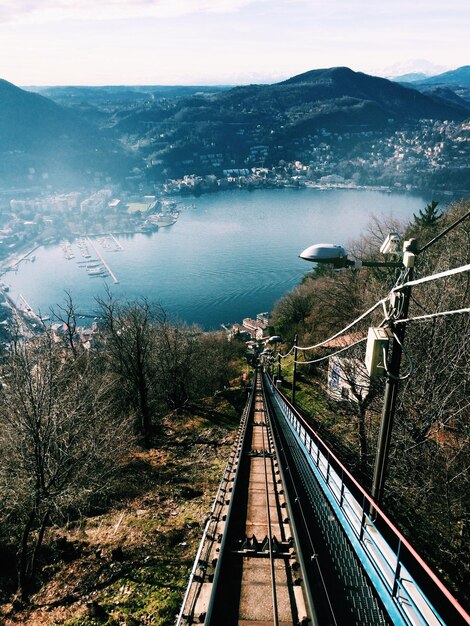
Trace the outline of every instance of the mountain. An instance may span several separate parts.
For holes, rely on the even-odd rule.
[[[51,99],[60,104],[70,106],[82,103],[92,104],[96,106],[120,106],[126,104],[146,101],[184,97],[202,93],[216,93],[230,88],[225,86],[39,86],[25,87],[27,91],[38,93]]]
[[[382,71],[378,71],[378,75],[395,80],[395,77],[410,74],[422,74],[426,77],[437,75],[448,70],[448,66],[436,64],[425,59],[421,59],[410,59],[397,62],[387,67],[382,68]]]
[[[82,125],[75,114],[66,110],[45,97],[27,92],[4,80],[0,80],[0,142],[3,150],[24,150],[36,152],[44,150],[44,144],[49,144],[59,137],[69,137],[75,140],[87,138],[91,133],[91,129]]]
[[[470,100],[470,65],[462,67],[420,80],[413,81],[411,85],[414,88],[429,96],[442,98],[448,102],[453,101],[455,105],[466,107],[468,111]]]
[[[429,75],[419,72],[414,72],[408,73],[402,75],[390,77],[394,82],[405,83],[411,83],[419,81],[423,81],[427,79]]]
[[[0,149],[2,158],[0,168],[0,183],[5,183],[10,179],[19,184],[25,179],[33,183],[71,179],[79,181],[93,176],[97,173],[116,174],[121,171],[126,159],[123,149],[115,142],[102,135],[95,126],[85,121],[75,113],[40,95],[28,92],[4,80],[0,80]]]
[[[370,175],[378,178],[373,170],[394,157],[393,144],[401,151],[400,138],[404,132],[414,132],[412,144],[417,145],[430,133],[422,131],[440,121],[457,124],[470,116],[470,107],[460,86],[452,88],[446,85],[406,85],[341,67],[310,71],[271,85],[249,85],[232,88],[159,87],[47,88],[66,107],[36,93],[29,93],[5,81],[0,81],[0,185],[7,175],[36,183],[41,177],[49,184],[75,180],[96,182],[127,178],[132,169],[133,186],[153,185],[168,178],[180,178],[189,173],[222,175],[223,170],[278,166],[280,161],[318,163],[317,175],[337,174],[332,165],[341,163],[346,179],[357,173],[357,161],[369,153]],[[376,140],[383,143],[382,157],[377,156]]]
[[[461,120],[469,116],[466,106],[447,97],[423,94],[411,87],[341,67],[309,71],[273,85],[255,85],[241,86],[212,95],[196,95],[186,98],[134,107],[116,112],[110,125],[116,137],[127,142],[147,160],[147,172],[150,177],[179,177],[189,172],[208,174],[231,168],[243,168],[249,165],[274,165],[280,160],[296,160],[307,145],[313,146],[322,141],[314,138],[325,132],[341,134],[344,146],[357,143],[359,135],[373,131],[391,134],[407,125],[416,125],[422,119],[447,120]]]
[[[322,70],[315,70],[299,75],[273,86],[275,89],[292,88],[291,95],[314,103],[318,99],[324,101],[348,98],[365,103],[371,103],[390,118],[409,120],[427,117],[441,119],[446,116],[452,118],[459,117],[460,112],[447,109],[447,104],[436,102],[433,98],[423,97],[413,89],[399,85],[387,79],[372,76],[359,72],[355,72],[345,66]]]
[[[180,99],[171,106],[162,107],[157,104],[153,107],[138,108],[116,120],[117,126],[126,132],[136,132],[141,125],[162,122],[228,124],[250,124],[254,122],[261,125],[284,121],[283,126],[293,129],[297,126],[316,128],[326,128],[375,127],[395,121],[410,121],[424,118],[443,119],[461,119],[465,117],[460,108],[451,102],[424,95],[415,89],[384,79],[353,71],[345,67],[313,70],[272,85],[253,85],[238,87],[211,96],[196,96]]]
[[[460,85],[470,87],[470,65],[465,65],[453,70],[442,73],[419,81],[420,84],[433,85]]]

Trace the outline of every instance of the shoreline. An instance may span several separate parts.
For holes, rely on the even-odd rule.
[[[167,198],[196,198],[207,195],[235,191],[246,191],[250,193],[267,190],[284,190],[284,189],[301,191],[307,189],[311,189],[319,191],[341,190],[364,191],[372,191],[385,193],[410,194],[414,194],[436,196],[442,196],[451,200],[461,199],[470,195],[470,190],[459,190],[455,191],[441,190],[422,189],[415,187],[407,188],[401,187],[397,188],[389,185],[359,185],[352,183],[316,183],[312,181],[304,181],[299,184],[279,183],[281,184],[238,184],[231,186],[210,188],[198,190],[197,193],[189,190],[184,190],[174,189],[162,192],[162,197]]]
[[[346,183],[316,183],[308,181],[300,185],[288,184],[278,185],[246,186],[238,185],[233,187],[208,189],[196,194],[176,190],[162,193],[163,197],[171,198],[192,197],[197,198],[203,196],[234,191],[246,191],[250,193],[269,190],[296,190],[301,191],[305,190],[328,191],[334,190],[349,191],[370,191],[391,194],[419,194],[424,195],[428,192],[415,188],[411,189],[393,188],[389,186],[369,185],[353,185]],[[74,241],[80,238],[94,238],[106,236],[110,236],[118,243],[115,237],[124,236],[133,236],[139,234],[147,235],[152,233],[138,229],[132,230],[122,230],[103,232],[95,232],[75,233],[64,236],[53,241],[47,241],[36,240],[30,249],[31,242],[12,253],[0,261],[0,279],[10,271],[15,271],[21,262],[26,261],[39,247],[50,245],[58,245],[62,240]],[[449,203],[462,197],[454,192],[440,192]]]
[[[27,260],[29,256],[44,244],[40,242],[34,242],[33,246],[30,250],[31,243],[24,247],[27,251],[25,252],[21,249],[14,252],[9,256],[0,261],[0,278],[9,271],[13,271],[13,268],[17,267],[21,262]],[[21,255],[18,259],[17,255]]]

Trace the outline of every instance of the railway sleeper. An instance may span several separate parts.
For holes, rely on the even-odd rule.
[[[290,559],[292,548],[292,542],[288,541],[279,541],[275,536],[272,538],[271,547],[269,544],[269,537],[265,536],[263,540],[259,541],[254,534],[252,537],[246,537],[243,539],[239,539],[234,541],[232,552],[236,554],[251,554],[255,556],[265,556],[269,557],[271,554],[275,557],[289,557]]]

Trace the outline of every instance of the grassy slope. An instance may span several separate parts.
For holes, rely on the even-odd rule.
[[[103,513],[69,524],[67,528],[50,529],[47,536],[48,562],[42,573],[43,585],[33,598],[30,609],[9,616],[10,605],[0,606],[0,623],[4,619],[5,626],[17,625],[32,626],[61,624],[70,626],[159,624],[164,625],[173,624],[181,603],[206,516],[209,511],[232,444],[246,396],[245,392],[233,389],[177,416],[169,415],[157,449],[132,453],[123,465],[115,487],[114,503]]]
[[[315,375],[306,373],[302,365],[298,365],[296,379],[296,406],[321,437],[338,452],[342,454],[343,460],[352,461],[357,451],[358,444],[357,433],[357,427],[350,411],[345,403],[339,403],[329,398],[326,392],[326,371],[318,369]],[[292,358],[288,357],[282,363],[282,370],[283,382],[281,390],[290,401],[292,398],[292,377],[293,367]]]

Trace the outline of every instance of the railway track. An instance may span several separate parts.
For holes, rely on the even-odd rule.
[[[231,626],[237,624],[245,626],[294,626],[318,623],[315,614],[308,587],[305,583],[305,567],[292,518],[292,508],[287,494],[261,377],[257,375],[251,396],[244,413],[236,442],[226,469],[201,542],[177,625],[203,623],[207,626]]]
[[[375,505],[376,519],[368,515],[373,501],[266,375],[256,372],[254,385],[243,414],[237,437],[204,531],[176,626],[199,623],[208,626],[392,626],[443,626],[470,624],[470,618],[380,509]]]

